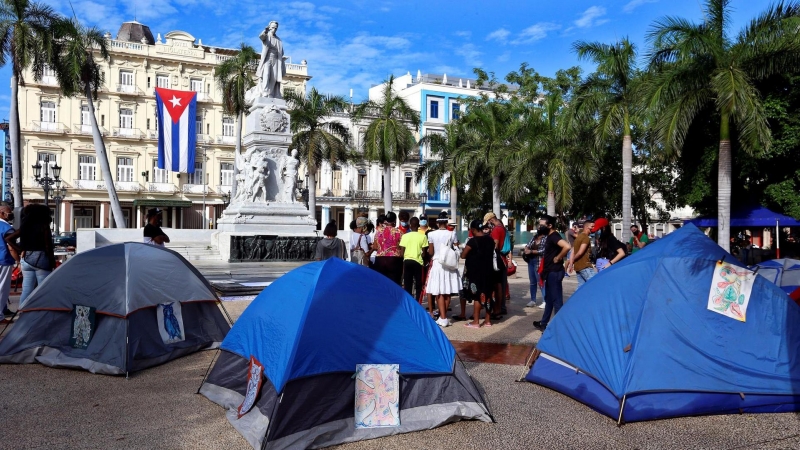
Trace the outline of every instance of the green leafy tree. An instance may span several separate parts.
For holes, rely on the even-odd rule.
[[[370,100],[358,105],[353,112],[353,117],[357,120],[366,119],[371,120],[365,131],[363,147],[364,156],[367,160],[380,163],[384,171],[384,185],[383,190],[385,212],[391,211],[392,205],[391,178],[391,163],[401,164],[407,160],[418,148],[413,132],[419,128],[420,122],[419,113],[410,107],[404,99],[398,96],[394,90],[394,77],[390,76],[388,80],[384,83],[381,97],[376,100]]]
[[[421,138],[419,145],[429,149],[430,157],[419,166],[416,173],[417,182],[426,181],[428,191],[438,191],[445,187],[449,187],[451,216],[455,220],[458,213],[458,187],[465,184],[466,177],[463,171],[465,154],[463,150],[464,142],[464,132],[459,127],[459,120],[445,125],[443,134],[434,133]],[[460,226],[460,220],[455,222]]]
[[[754,84],[774,74],[795,72],[800,60],[800,5],[794,1],[778,3],[770,7],[736,35],[730,36],[731,0],[705,0],[705,21],[698,24],[681,18],[667,17],[656,22],[648,37],[651,44],[650,67],[653,75],[649,91],[649,106],[654,109],[655,125],[664,151],[675,154],[682,150],[691,125],[704,109],[712,107],[718,116],[719,135],[717,183],[718,244],[725,249],[729,250],[731,204],[732,138],[745,153],[757,154],[769,147],[771,140],[764,104]]]
[[[0,5],[0,67],[11,61],[11,99],[9,123],[14,199],[14,208],[21,208],[23,204],[22,177],[20,146],[20,130],[18,105],[19,85],[25,86],[23,72],[31,67],[35,79],[41,78],[44,69],[52,53],[53,24],[59,17],[52,7],[44,4],[27,0],[1,0]]]
[[[340,122],[334,119],[334,115],[346,111],[348,104],[344,97],[319,94],[316,88],[312,88],[305,97],[293,91],[285,92],[284,97],[290,107],[291,129],[293,135],[290,149],[297,149],[301,161],[307,166],[309,197],[309,209],[313,217],[316,210],[316,175],[321,166],[323,161],[327,161],[332,167],[350,160],[349,147],[352,141],[348,128]]]
[[[214,75],[215,82],[222,96],[223,110],[228,114],[236,117],[235,149],[234,168],[234,182],[231,188],[231,198],[235,197],[237,189],[236,176],[239,170],[236,161],[241,153],[242,131],[244,116],[250,106],[245,98],[247,91],[254,87],[256,83],[253,75],[259,56],[252,46],[242,43],[237,54],[232,58],[224,61],[215,68]]]
[[[81,96],[86,97],[92,129],[93,143],[106,188],[108,192],[113,220],[117,228],[125,228],[125,220],[116,191],[102,135],[95,116],[94,103],[98,90],[104,83],[103,72],[97,62],[109,60],[108,43],[99,29],[85,27],[75,19],[59,20],[54,30],[56,37],[51,65],[55,72],[62,92],[66,97]]]

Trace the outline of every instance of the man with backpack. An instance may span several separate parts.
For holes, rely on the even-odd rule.
[[[506,300],[510,298],[507,269],[509,262],[508,257],[511,251],[511,246],[510,239],[504,225],[496,216],[492,211],[484,216],[484,223],[492,227],[490,234],[494,241],[496,250],[501,254],[504,267],[500,267],[501,285],[501,289],[495,295],[495,304],[499,306],[499,311],[496,307],[495,316],[491,318],[494,320],[501,318],[498,316],[507,314]]]

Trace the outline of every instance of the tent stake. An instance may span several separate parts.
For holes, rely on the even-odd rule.
[[[622,422],[623,412],[625,404],[626,398],[626,393],[623,397],[620,408],[620,411],[617,423],[618,426],[621,426]]]

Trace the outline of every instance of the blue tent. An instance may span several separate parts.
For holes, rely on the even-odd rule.
[[[800,260],[790,259],[773,259],[757,264],[758,275],[762,276],[778,286],[788,294],[791,294],[800,287]]]
[[[800,306],[788,300],[782,290],[762,277],[755,277],[745,323],[706,309],[714,264],[721,259],[739,265],[737,261],[691,224],[663,238],[594,277],[573,295],[551,323],[537,345],[538,355],[526,379],[561,392],[620,422],[627,422],[680,416],[750,412],[800,411]]]
[[[401,288],[377,272],[336,258],[308,264],[288,273],[267,287],[245,310],[221,345],[222,353],[200,390],[202,394],[229,410],[228,417],[234,427],[256,448],[312,448],[430,428],[462,419],[492,420],[483,397],[459,361],[449,340],[421,306]],[[355,381],[353,377],[357,364],[399,364],[401,427],[356,429],[354,425]],[[240,419],[235,412],[244,399],[247,388],[248,365],[252,356],[263,365],[264,383],[252,409]]]
[[[772,211],[765,207],[761,206],[751,206],[734,210],[731,214],[730,227],[772,227],[778,225],[788,227],[800,227],[800,221],[788,216]],[[714,216],[704,216],[684,221],[684,223],[690,223],[698,227],[718,227],[718,219]]]

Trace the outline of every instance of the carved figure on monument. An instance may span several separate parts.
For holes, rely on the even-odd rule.
[[[282,99],[280,87],[285,71],[285,62],[284,53],[281,40],[276,34],[278,27],[278,21],[271,21],[259,36],[262,42],[262,50],[260,59],[256,74],[259,78],[258,86],[259,90],[259,96],[269,98]]]
[[[282,175],[283,183],[283,202],[288,203],[296,203],[296,197],[295,193],[299,161],[297,158],[298,153],[296,149],[293,149],[290,156],[284,158],[283,163]]]
[[[249,201],[254,202],[259,201],[266,202],[267,192],[266,183],[270,173],[267,159],[264,157],[260,157],[256,158],[251,158],[251,162],[250,162],[252,174],[248,188],[250,194]]]

